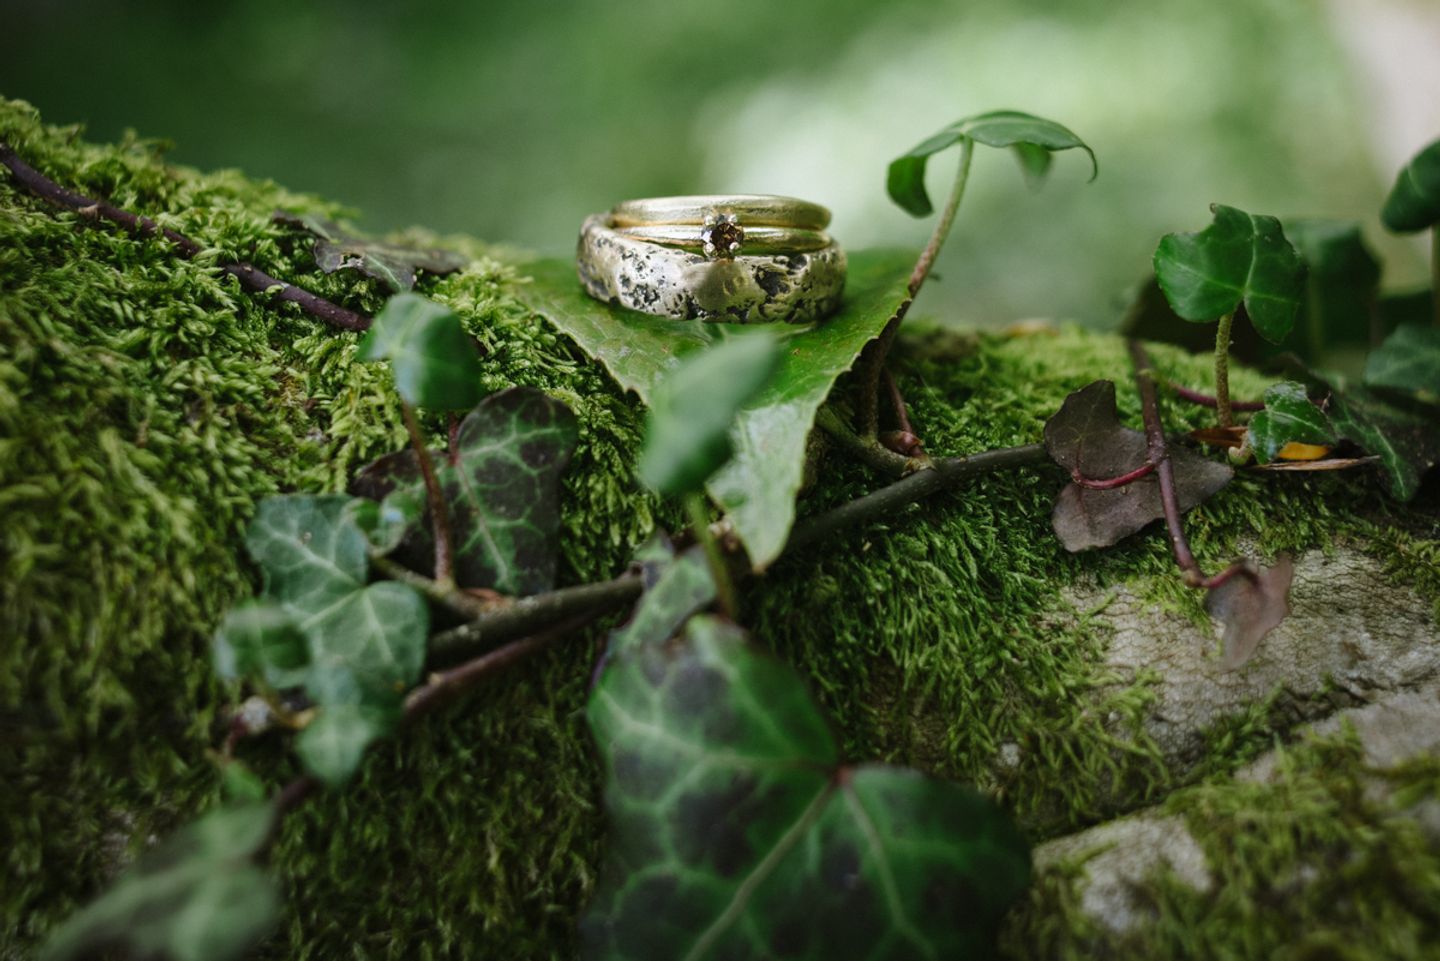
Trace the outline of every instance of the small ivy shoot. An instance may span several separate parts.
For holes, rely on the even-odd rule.
[[[1237,313],[1248,316],[1256,331],[1269,342],[1278,344],[1289,334],[1299,309],[1304,279],[1304,264],[1275,217],[1251,214],[1220,204],[1212,204],[1214,219],[1210,226],[1195,233],[1170,233],[1160,240],[1153,259],[1157,279],[1173,311],[1185,320],[1200,323],[1218,322],[1215,349],[1215,389],[1219,422],[1228,428],[1233,422],[1228,383],[1228,355],[1232,325]]]
[[[912,274],[909,287],[912,298],[923,284],[950,230],[964,194],[975,143],[1013,149],[1027,178],[1036,183],[1048,172],[1052,152],[1078,148],[1088,153],[1092,166],[1092,181],[1098,174],[1098,165],[1093,150],[1069,129],[1055,122],[1018,111],[1000,110],[975,115],[958,120],[920,143],[890,164],[887,173],[887,191],[892,201],[915,217],[928,216],[934,209],[924,183],[926,167],[930,156],[957,144],[962,151],[954,185],[930,239]]]

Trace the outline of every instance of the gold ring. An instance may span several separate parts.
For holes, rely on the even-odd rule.
[[[734,225],[733,230],[725,228],[734,222],[718,220],[714,223],[698,225],[666,224],[628,226],[613,226],[617,234],[666,246],[698,250],[708,257],[733,257],[743,251],[747,254],[774,254],[819,250],[833,243],[829,235],[820,230],[789,227]]]
[[[614,225],[620,227],[667,225],[702,225],[711,217],[727,215],[743,226],[762,226],[787,227],[810,230],[823,230],[830,223],[830,211],[823,206],[790,197],[767,195],[734,194],[663,197],[627,201],[612,207],[611,214]]]

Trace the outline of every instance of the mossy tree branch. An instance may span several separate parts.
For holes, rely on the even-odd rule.
[[[170,242],[183,259],[192,259],[204,249],[197,242],[174,230],[162,227],[151,219],[65,189],[24,162],[7,142],[0,140],[0,163],[9,169],[18,184],[35,195],[54,204],[71,209],[90,221],[108,221],[142,237],[160,237]],[[235,277],[243,288],[253,293],[296,304],[303,310],[335,326],[351,331],[365,331],[372,323],[369,317],[333,303],[311,292],[276,278],[248,263],[236,261],[219,264],[220,268]]]

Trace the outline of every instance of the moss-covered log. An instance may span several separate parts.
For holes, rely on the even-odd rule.
[[[228,172],[205,174],[166,165],[154,142],[87,145],[76,130],[45,127],[27,105],[0,101],[0,137],[55,180],[160,220],[203,245],[195,258],[48,205],[0,175],[0,702],[0,844],[5,862],[0,953],[20,953],[157,837],[215,800],[219,785],[209,754],[222,738],[230,695],[211,678],[208,637],[224,609],[255,586],[239,543],[257,499],[278,491],[341,491],[357,467],[405,442],[398,403],[384,368],[353,362],[357,336],[242,291],[216,264],[240,258],[358,311],[373,312],[384,299],[375,282],[352,272],[319,273],[307,249],[270,218],[275,209],[340,216],[337,205]],[[1344,666],[1318,657],[1301,683],[1281,669],[1292,651],[1336,631],[1314,616],[1234,679],[1204,680],[1200,599],[1176,580],[1163,536],[1147,532],[1105,552],[1067,556],[1050,533],[1049,509],[1063,476],[1042,468],[989,477],[781,562],[748,589],[743,620],[805,675],[836,718],[849,755],[909,763],[993,790],[1039,840],[1160,801],[1185,784],[1226,777],[1298,723],[1365,696],[1337,683]],[[564,644],[374,751],[349,789],[320,796],[288,821],[273,860],[286,885],[287,920],[263,951],[268,957],[568,957],[603,839],[596,766],[581,718],[595,633]],[[485,388],[533,384],[569,403],[581,423],[581,444],[563,487],[564,583],[613,576],[650,531],[678,520],[632,480],[642,413],[587,358],[515,299],[525,263],[464,237],[445,239],[472,260],[458,275],[421,279],[422,292],[454,308],[483,347]],[[1197,556],[1214,568],[1244,546],[1352,566],[1399,603],[1368,609],[1352,632],[1413,636],[1399,657],[1434,663],[1440,584],[1434,485],[1410,508],[1388,504],[1375,477],[1244,476],[1187,518]],[[1121,412],[1134,424],[1138,405],[1120,340],[1071,328],[1023,336],[961,335],[915,324],[897,347],[895,371],[932,453],[953,455],[1033,441],[1067,393],[1100,376],[1118,380]],[[864,468],[829,456],[800,509],[803,516],[875,488]],[[1233,694],[1174,739],[1156,718],[1193,681]],[[1010,949],[1025,958],[1069,928],[1060,898],[1053,910],[1023,914]],[[243,753],[276,786],[295,769],[279,740],[260,740]],[[1157,363],[1181,382],[1204,384],[1209,360],[1156,348]],[[1173,657],[1125,659],[1118,636],[1186,660],[1185,680],[1167,676]],[[1335,932],[1339,944],[1361,944],[1388,913]],[[1265,380],[1237,369],[1232,391],[1257,396]],[[1384,904],[1438,930],[1398,892]],[[1205,412],[1171,405],[1173,424],[1202,423]],[[1417,684],[1426,670],[1396,669],[1393,687]]]

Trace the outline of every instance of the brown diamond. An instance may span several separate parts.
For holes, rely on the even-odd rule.
[[[706,252],[714,256],[731,257],[739,250],[744,240],[744,230],[739,224],[732,221],[721,221],[707,228],[704,234]]]

